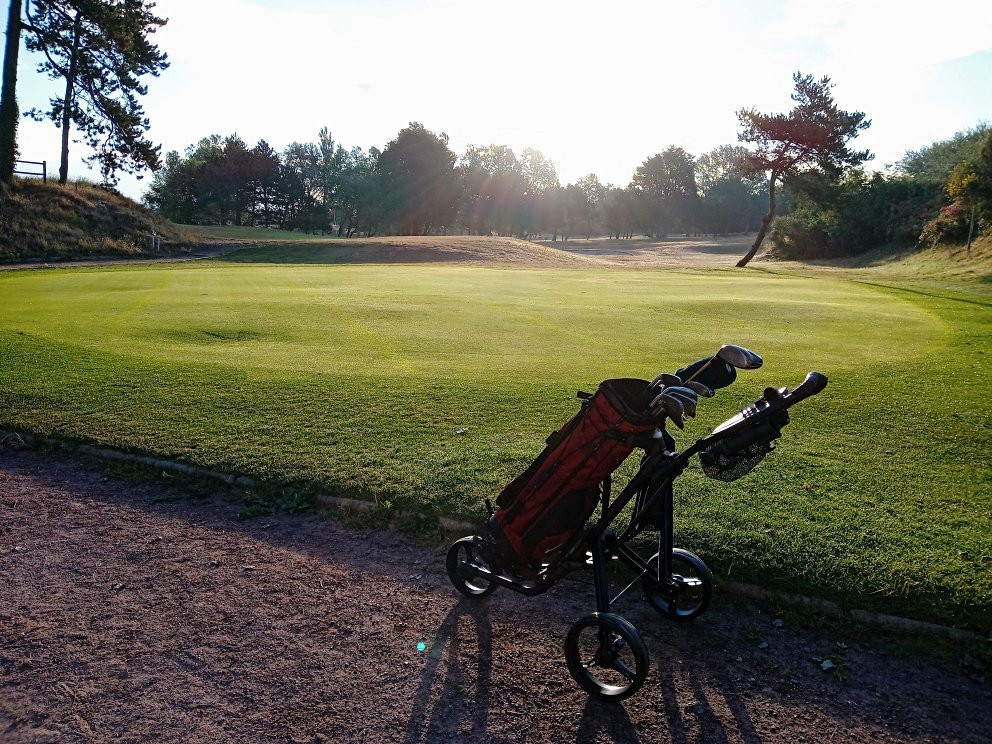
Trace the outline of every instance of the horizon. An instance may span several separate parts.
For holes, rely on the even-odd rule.
[[[602,182],[626,187],[639,163],[674,144],[696,157],[720,145],[737,143],[737,109],[753,107],[768,112],[789,111],[793,72],[832,77],[836,101],[842,109],[863,111],[873,123],[854,143],[876,155],[867,168],[882,171],[906,153],[988,121],[992,112],[992,47],[985,32],[992,24],[992,8],[963,0],[949,0],[937,15],[921,3],[839,2],[826,18],[822,7],[807,0],[768,0],[755,4],[722,0],[701,6],[670,8],[643,2],[614,2],[606,12],[596,3],[545,2],[536,8],[510,0],[495,14],[479,6],[445,0],[387,0],[371,8],[356,0],[328,4],[314,0],[215,0],[208,5],[187,0],[160,0],[154,12],[170,21],[153,38],[172,63],[159,78],[145,78],[149,93],[141,99],[152,125],[148,137],[166,152],[180,151],[212,134],[241,136],[250,146],[264,138],[280,153],[290,142],[314,142],[322,125],[345,147],[382,148],[411,120],[450,137],[449,146],[460,158],[468,145],[506,144],[517,153],[534,146],[553,162],[563,185],[594,172]],[[55,124],[21,118],[18,148],[23,159],[49,161],[49,172],[58,170],[60,133]],[[18,101],[21,111],[43,106],[61,86],[36,73],[37,56],[26,53],[22,45],[18,68]],[[99,179],[99,172],[83,166],[84,144],[70,145],[70,178]],[[120,173],[120,191],[140,199],[152,176],[146,171],[142,180]],[[703,29],[700,33],[663,33],[654,45],[637,35],[645,28]]]

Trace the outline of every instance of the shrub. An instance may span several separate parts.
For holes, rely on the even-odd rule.
[[[959,204],[955,202],[942,208],[937,216],[927,222],[919,236],[919,242],[933,247],[940,243],[951,241],[961,241],[967,239],[968,227],[967,211],[960,209]]]

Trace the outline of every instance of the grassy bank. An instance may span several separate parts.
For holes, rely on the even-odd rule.
[[[855,605],[983,630],[992,628],[992,491],[989,473],[989,290],[984,283],[963,284],[953,293],[873,281],[871,286],[818,270],[816,277],[733,271],[498,269],[471,266],[281,265],[214,262],[208,264],[21,272],[0,277],[0,424],[163,455],[277,481],[315,485],[342,494],[475,519],[482,497],[491,496],[541,449],[544,436],[575,412],[574,391],[615,375],[649,377],[711,352],[725,341],[741,342],[765,355],[766,365],[700,406],[700,416],[682,437],[700,436],[771,385],[796,384],[812,368],[832,379],[826,393],[798,407],[779,450],[749,476],[728,486],[688,472],[678,493],[678,540],[730,577],[828,597]]]
[[[122,196],[83,182],[76,182],[61,186],[55,182],[43,183],[36,179],[15,179],[11,186],[0,186],[0,262],[35,260],[59,260],[97,256],[127,257],[153,254],[151,239],[153,231],[160,235],[164,251],[178,251],[193,242],[189,235],[133,201]]]

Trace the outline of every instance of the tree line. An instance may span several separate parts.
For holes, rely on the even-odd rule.
[[[747,151],[742,146],[721,146],[696,158],[675,145],[645,159],[624,188],[602,183],[594,173],[563,186],[551,161],[537,149],[525,148],[519,155],[506,145],[471,145],[459,156],[450,149],[448,137],[413,121],[382,149],[347,148],[334,140],[327,127],[320,131],[316,142],[294,142],[278,153],[264,139],[251,147],[236,135],[206,137],[185,151],[168,153],[144,200],[172,221],[188,224],[229,224],[337,234],[346,237],[385,234],[474,234],[565,239],[595,235],[660,237],[675,233],[731,233],[758,229],[768,196],[764,176],[743,172]]]
[[[941,243],[967,242],[969,249],[971,240],[979,234],[992,232],[992,130],[984,123],[906,154],[887,176],[854,168],[833,179],[813,172],[799,175],[790,182],[788,214],[776,221],[770,233],[776,254],[784,258],[826,258],[857,254],[879,246],[932,247]]]
[[[25,115],[54,122],[63,133],[59,181],[67,182],[70,133],[74,126],[89,146],[107,187],[115,185],[117,172],[156,172],[145,202],[180,223],[250,225],[344,235],[463,233],[562,238],[597,235],[618,237],[757,232],[753,246],[737,265],[746,265],[769,234],[779,254],[791,257],[836,256],[861,252],[879,245],[967,240],[992,230],[992,135],[985,124],[906,155],[891,174],[869,174],[862,167],[872,154],[851,148],[850,142],[871,123],[862,112],[840,110],[834,102],[830,79],[794,73],[793,109],[782,114],[739,109],[739,144],[722,146],[696,157],[674,145],[643,160],[625,188],[603,183],[593,173],[563,187],[551,162],[539,151],[527,147],[519,155],[504,145],[470,146],[459,156],[450,149],[448,137],[413,121],[382,149],[344,148],[323,128],[316,142],[294,143],[279,153],[263,140],[250,147],[236,135],[211,135],[160,163],[160,148],[145,137],[149,126],[139,99],[148,90],[141,80],[168,68],[167,56],[150,39],[168,20],[154,15],[151,0],[10,0],[0,99],[0,187],[13,179],[18,111],[16,95],[17,59],[23,31],[25,48],[43,55],[36,72],[64,83],[64,93]]]

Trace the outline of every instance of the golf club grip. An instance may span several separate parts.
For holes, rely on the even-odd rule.
[[[827,386],[828,378],[824,375],[815,371],[811,371],[803,382],[789,394],[786,398],[789,407],[822,391]]]

